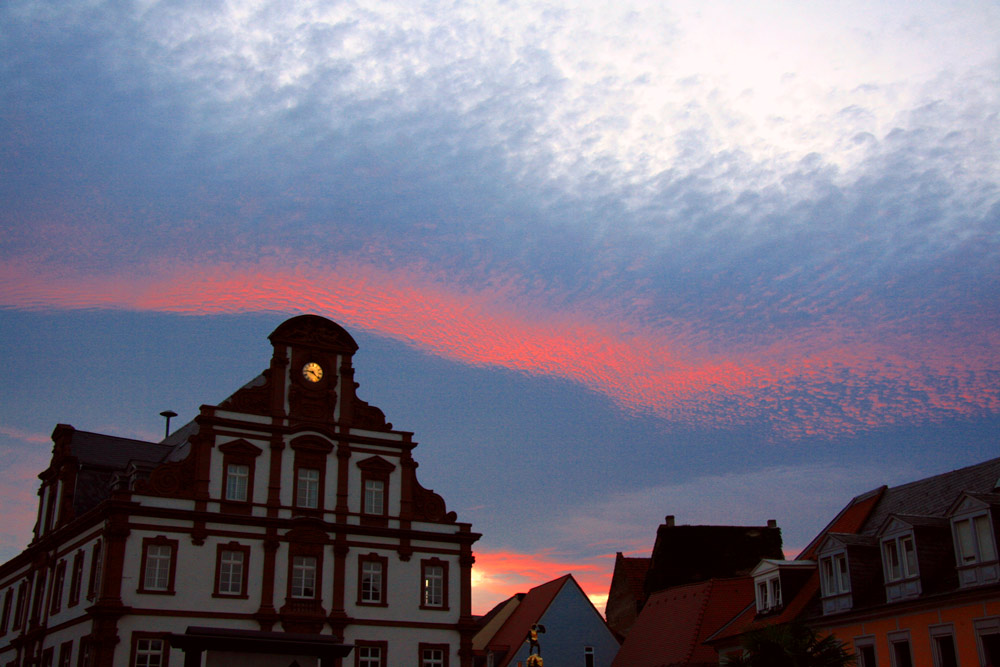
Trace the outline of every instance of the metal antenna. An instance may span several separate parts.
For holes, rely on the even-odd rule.
[[[167,410],[160,413],[166,420],[165,431],[165,438],[169,436],[170,430],[170,421],[172,417],[176,417],[178,414],[170,410]]]

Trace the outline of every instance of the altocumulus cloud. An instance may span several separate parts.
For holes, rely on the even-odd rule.
[[[844,434],[886,424],[997,412],[998,182],[998,105],[997,9],[983,5],[874,9],[880,40],[831,4],[775,13],[717,4],[672,3],[668,8],[512,3],[292,2],[42,4],[20,0],[0,9],[12,30],[4,39],[3,83],[15,100],[4,105],[5,159],[2,301],[11,306],[120,307],[188,312],[282,309],[301,305],[456,359],[573,379],[633,410],[696,424],[768,423],[783,435]]]

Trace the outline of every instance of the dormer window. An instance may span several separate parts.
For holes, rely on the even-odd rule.
[[[996,560],[996,552],[988,512],[974,517],[954,521],[958,563],[962,565],[976,564]]]
[[[920,574],[917,544],[917,533],[923,536],[925,548],[932,535],[943,529],[943,525],[928,524],[929,518],[910,515],[893,515],[885,523],[880,531],[879,540],[886,597],[887,602],[916,597],[924,592]],[[933,519],[940,524],[940,519]],[[923,557],[928,558],[926,552]]]
[[[757,609],[758,613],[766,613],[778,609],[782,606],[780,579],[776,572],[775,575],[766,579],[759,580],[756,585],[757,591]]]
[[[996,496],[992,494],[988,495],[965,493],[958,500],[950,513],[956,563],[960,584],[964,587],[1000,582],[1000,564],[998,560],[995,535],[992,519],[992,508],[997,505]]]
[[[820,559],[820,564],[822,576],[822,592],[824,597],[830,597],[850,593],[850,580],[846,553],[838,553]]]
[[[917,558],[912,535],[906,535],[885,540],[882,543],[886,582],[893,582],[916,577],[919,573],[917,563]]]

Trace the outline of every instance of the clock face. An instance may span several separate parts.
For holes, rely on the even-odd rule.
[[[314,383],[319,382],[323,376],[323,369],[317,362],[309,362],[303,366],[302,373],[305,380]]]

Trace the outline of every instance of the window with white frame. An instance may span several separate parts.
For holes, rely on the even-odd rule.
[[[984,665],[1000,665],[1000,617],[991,617],[974,621],[974,628],[977,640],[977,648],[979,655],[980,663]]]
[[[245,552],[242,550],[222,549],[219,555],[219,568],[218,591],[219,595],[228,595],[239,596],[243,594],[244,569],[245,565]]]
[[[773,610],[778,608],[782,605],[781,596],[780,577],[776,575],[769,578],[757,581],[756,592],[757,612],[761,613]]]
[[[821,579],[824,596],[834,596],[849,593],[851,590],[847,556],[846,553],[837,553],[820,559],[820,564],[822,577]]]
[[[140,637],[135,639],[134,650],[134,657],[132,667],[162,667],[165,663],[165,658],[166,648],[164,640],[160,638],[146,637]]]
[[[959,566],[983,563],[996,560],[997,556],[989,514],[984,513],[975,516],[954,520],[953,522],[958,562]]]
[[[292,560],[291,573],[291,584],[290,593],[292,598],[307,599],[313,599],[316,595],[316,580],[317,558],[310,556],[294,556]]]
[[[365,481],[364,498],[364,513],[372,515],[384,515],[385,481],[374,479],[369,479]]]
[[[312,509],[318,508],[319,504],[320,470],[313,468],[299,468],[297,476],[296,495],[296,506],[303,508]]]
[[[142,567],[142,585],[139,592],[173,592],[173,573],[174,569],[176,541],[171,541],[159,538],[145,540]]]
[[[916,551],[912,534],[907,534],[883,540],[882,545],[883,560],[885,577],[887,582],[892,582],[915,577],[919,575]]]
[[[421,654],[420,667],[446,667],[447,663],[447,657],[446,650],[441,647],[427,647],[425,646],[421,648]]]
[[[356,661],[357,667],[383,667],[383,650],[382,646],[376,645],[365,645],[356,643],[355,649]]]
[[[385,564],[383,559],[376,556],[363,557],[360,563],[360,594],[359,603],[364,604],[382,604],[384,600],[383,589]]]
[[[954,632],[954,626],[950,625],[933,626],[929,628],[929,632],[931,639],[933,663],[934,667],[959,667],[957,656]]]
[[[891,663],[892,667],[913,667],[913,662],[909,632],[899,632],[897,633],[891,633],[888,638],[889,642]]]
[[[250,469],[249,465],[243,464],[231,463],[226,466],[226,484],[225,499],[229,501],[240,502],[245,502],[248,498],[247,492]]]
[[[438,558],[421,561],[421,608],[443,610],[448,608],[448,563]]]
[[[875,645],[875,637],[871,635],[860,637],[855,637],[853,641],[857,663],[857,667],[878,667],[876,658]]]

